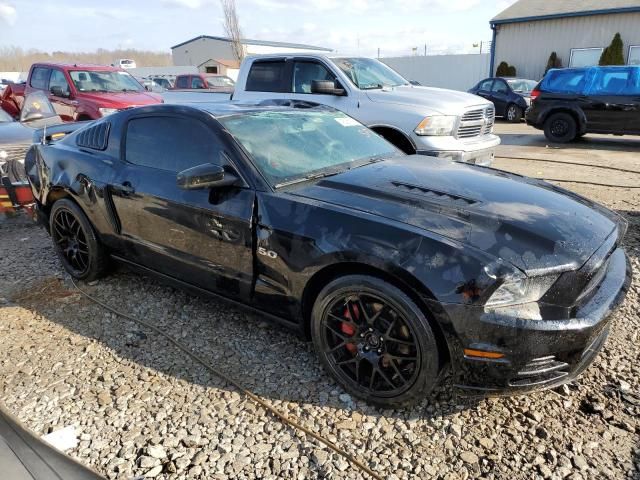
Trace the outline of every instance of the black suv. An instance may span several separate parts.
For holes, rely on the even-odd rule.
[[[621,66],[619,67],[597,67],[550,70],[541,82],[531,93],[531,106],[526,112],[526,123],[538,129],[543,129],[548,140],[561,143],[570,142],[588,133],[600,133],[620,135],[629,134],[640,134],[640,66]]]

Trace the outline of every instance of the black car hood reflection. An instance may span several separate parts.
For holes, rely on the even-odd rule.
[[[618,222],[616,215],[583,198],[545,182],[491,169],[420,156],[408,156],[354,169],[315,183],[301,184],[289,189],[289,193],[323,202],[380,216],[448,238],[486,252],[511,263],[522,270],[531,273],[540,269],[564,267],[574,269],[582,266],[612,232]]]

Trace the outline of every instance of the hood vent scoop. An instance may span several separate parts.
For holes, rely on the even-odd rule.
[[[433,200],[433,201],[444,202],[460,206],[469,206],[477,203],[477,201],[472,199],[424,187],[401,182],[394,181],[391,182],[393,186],[406,192],[421,196],[421,197]]]

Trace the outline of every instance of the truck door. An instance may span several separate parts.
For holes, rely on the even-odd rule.
[[[48,96],[51,103],[59,116],[65,121],[74,121],[76,108],[75,105],[75,101],[71,99],[71,89],[68,81],[63,71],[56,68],[52,69],[49,81]]]
[[[345,85],[335,85],[345,90],[346,96],[335,95],[317,94],[311,93],[311,88],[313,80],[326,80],[336,82],[336,77],[327,66],[317,60],[307,59],[294,59],[291,71],[290,91],[293,92],[288,96],[294,99],[314,102],[330,106],[349,114],[353,114],[357,103],[352,95],[345,89]]]
[[[209,189],[185,190],[177,187],[176,176],[178,172],[201,164],[231,162],[222,152],[224,147],[213,127],[196,118],[171,114],[135,116],[127,122],[124,152],[120,169],[110,190],[120,227],[121,240],[128,259],[156,271],[204,289],[237,299],[247,299],[251,291],[253,270],[253,243],[252,228],[255,191],[249,187],[228,187],[218,190]]]

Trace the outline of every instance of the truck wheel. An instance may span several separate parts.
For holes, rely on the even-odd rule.
[[[104,276],[107,270],[109,257],[96,235],[94,230],[88,219],[81,209],[72,201],[68,199],[60,199],[54,203],[50,215],[50,230],[55,249],[66,271],[75,278],[80,280],[91,281]]]
[[[522,119],[523,113],[521,108],[514,104],[510,104],[507,108],[506,117],[509,122],[514,123],[520,123]]]
[[[428,395],[437,382],[439,371],[439,351],[435,335],[425,314],[404,292],[389,283],[374,277],[359,275],[352,275],[339,278],[331,282],[320,292],[312,310],[311,329],[314,347],[327,372],[351,394],[368,402],[384,408],[402,407],[420,402]]]
[[[559,112],[549,116],[544,124],[544,132],[547,139],[552,142],[561,143],[567,143],[575,140],[577,133],[577,125],[575,120],[569,113]]]

